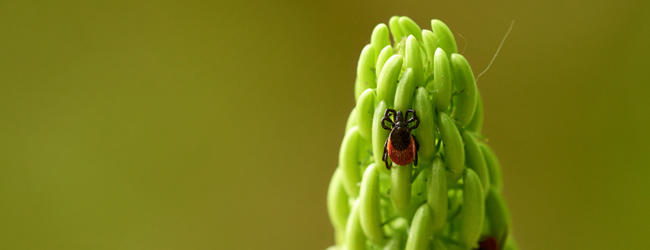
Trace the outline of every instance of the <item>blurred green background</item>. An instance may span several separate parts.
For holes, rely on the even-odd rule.
[[[326,211],[325,196],[329,178],[337,163],[338,149],[349,110],[353,107],[353,86],[357,58],[375,25],[394,15],[408,15],[427,29],[431,18],[443,19],[455,33],[460,48],[478,73],[487,65],[513,18],[517,23],[490,71],[479,82],[486,113],[484,131],[503,166],[506,198],[514,221],[514,234],[522,249],[647,249],[650,218],[650,83],[648,79],[650,51],[650,5],[645,1],[336,1],[317,2],[261,1],[204,2],[200,1],[0,1],[0,249],[323,249],[333,243],[332,229]]]

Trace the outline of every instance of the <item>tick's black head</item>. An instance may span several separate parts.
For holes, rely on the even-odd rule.
[[[391,130],[394,128],[403,128],[410,133],[410,131],[418,127],[419,123],[419,120],[414,110],[409,108],[406,112],[405,116],[401,111],[397,111],[393,109],[387,109],[381,122],[382,127],[387,130]],[[394,117],[391,120],[391,114]]]
[[[397,111],[394,117],[394,126],[392,127],[397,128],[403,127],[407,128],[408,127],[404,117],[401,111]]]

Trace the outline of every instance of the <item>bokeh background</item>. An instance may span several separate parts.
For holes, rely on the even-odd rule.
[[[357,59],[374,26],[394,15],[408,15],[427,29],[431,18],[440,18],[451,27],[461,48],[477,74],[487,65],[512,20],[517,23],[490,71],[479,82],[486,113],[484,132],[503,165],[506,199],[512,214],[514,233],[521,249],[648,249],[647,236],[650,232],[650,62],[650,6],[647,1],[550,0],[546,1],[227,1],[4,1],[0,1],[0,249],[22,250],[35,249],[323,249],[334,243],[325,203],[327,184],[335,167],[345,121],[354,103],[352,94]]]

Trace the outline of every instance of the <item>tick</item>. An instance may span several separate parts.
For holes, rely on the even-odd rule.
[[[415,109],[408,109],[404,115],[401,111],[397,111],[393,109],[387,109],[381,122],[382,127],[387,130],[390,130],[390,134],[385,143],[382,160],[385,162],[387,169],[391,169],[392,162],[402,166],[410,164],[412,161],[416,167],[417,166],[418,158],[417,151],[419,147],[418,143],[414,136],[410,135],[412,130],[418,127],[420,121],[416,115]],[[393,119],[390,118],[392,114]]]

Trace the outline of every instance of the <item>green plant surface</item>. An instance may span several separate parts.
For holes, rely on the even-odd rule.
[[[431,20],[431,30],[421,29],[411,18],[394,16],[385,24],[378,24],[372,32],[369,44],[362,49],[358,63],[354,92],[356,104],[349,117],[339,155],[339,165],[332,178],[327,196],[329,214],[335,230],[336,244],[330,248],[351,250],[364,249],[479,249],[481,241],[491,237],[497,241],[499,249],[517,249],[510,233],[511,224],[507,207],[501,195],[502,183],[499,163],[480,133],[483,122],[483,106],[472,70],[466,58],[458,53],[454,37],[448,26],[439,20]],[[421,123],[412,133],[419,142],[419,164],[402,166],[394,165],[389,171],[385,166],[382,157],[385,142],[389,132],[381,127],[381,120],[387,107],[404,112],[408,109],[414,109]]]

